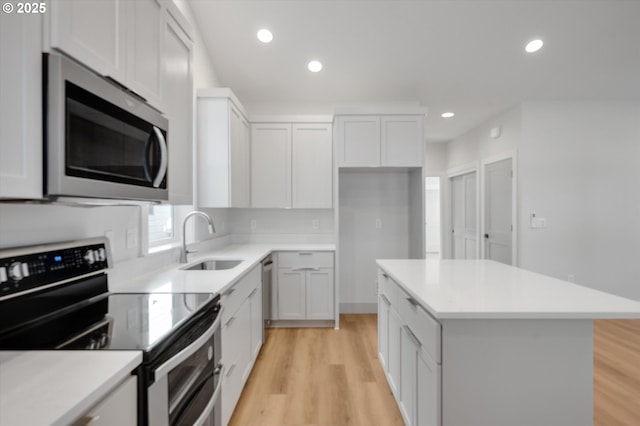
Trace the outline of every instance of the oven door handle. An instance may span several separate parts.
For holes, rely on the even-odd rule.
[[[161,159],[161,163],[157,174],[153,182],[153,187],[158,188],[160,185],[166,174],[168,165],[168,153],[166,141],[161,131],[155,126],[153,126],[153,130],[158,140],[159,145],[160,149]]]
[[[216,386],[216,388],[211,398],[204,409],[201,414],[198,418],[193,424],[193,426],[201,426],[205,424],[209,418],[220,396],[222,384],[222,379],[220,378]],[[220,374],[221,378],[223,376],[221,374],[224,368],[221,364],[216,368],[219,372],[213,374]]]
[[[204,345],[213,335],[220,326],[224,307],[222,307],[218,312],[216,319],[210,328],[205,331],[198,339],[179,352],[173,357],[163,364],[156,368],[154,373],[156,381],[170,372],[170,371],[189,357]]]

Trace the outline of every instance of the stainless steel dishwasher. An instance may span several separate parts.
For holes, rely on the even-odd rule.
[[[270,327],[271,321],[271,295],[273,262],[270,254],[262,260],[262,280],[263,288],[262,286],[263,302],[263,317],[264,323],[263,332],[263,343],[266,339],[266,333],[264,332],[264,328]]]

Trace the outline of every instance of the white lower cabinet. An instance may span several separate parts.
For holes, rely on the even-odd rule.
[[[73,426],[109,426],[113,425],[126,426],[133,426],[137,424],[137,376],[130,376],[121,384],[104,398],[88,412],[73,423]]]
[[[405,303],[408,299],[413,300],[388,277],[379,271],[378,278],[379,287],[378,330],[378,339],[379,357],[389,383],[406,425],[411,426],[441,426],[441,366],[431,355],[440,351],[440,325],[431,316],[426,320],[430,323],[437,323],[436,328],[431,324],[429,328],[433,333],[425,333],[423,329],[413,329],[411,324],[416,324],[415,318],[406,310]],[[418,315],[429,315],[423,312]],[[422,325],[423,321],[417,323]]]
[[[224,367],[222,381],[222,423],[226,425],[230,420],[245,383],[249,376],[262,343],[262,326],[261,269],[259,264],[222,295],[221,302],[224,310],[222,317],[222,363]]]
[[[287,252],[278,254],[278,268],[276,289],[277,293],[277,320],[334,320],[334,284],[333,253],[323,252]]]

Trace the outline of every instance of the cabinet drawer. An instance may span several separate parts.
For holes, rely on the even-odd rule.
[[[224,309],[222,320],[224,325],[238,309],[244,300],[248,298],[251,293],[261,282],[261,269],[260,265],[257,265],[248,273],[239,280],[229,289],[222,294],[221,303]]]
[[[399,289],[392,279],[385,274],[382,270],[378,270],[378,287],[379,294],[383,295],[396,310],[398,309],[397,305],[398,301],[398,293]]]
[[[421,345],[423,350],[434,360],[439,364],[441,363],[441,325],[413,298],[404,291],[398,287],[398,298],[396,307],[403,321],[410,329]]]
[[[304,267],[327,268],[333,268],[334,264],[334,256],[333,252],[323,252],[301,251],[299,252],[282,252],[278,253],[278,266],[282,268],[295,268]]]

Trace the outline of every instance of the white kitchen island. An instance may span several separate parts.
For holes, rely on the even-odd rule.
[[[378,260],[379,316],[379,357],[406,423],[410,425],[475,426],[584,426],[593,424],[593,318],[640,318],[640,302],[623,298],[514,267],[487,260]]]

